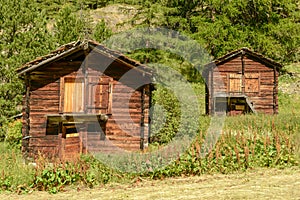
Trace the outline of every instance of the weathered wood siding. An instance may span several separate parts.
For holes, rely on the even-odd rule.
[[[112,142],[112,144],[127,150],[139,150],[141,138],[142,96],[142,88],[134,92],[130,85],[126,85],[116,80],[119,74],[115,77],[105,75],[89,67],[86,73],[82,72],[80,67],[81,63],[77,61],[73,66],[72,62],[62,63],[53,63],[49,66],[33,71],[29,77],[29,95],[24,95],[24,103],[25,107],[23,112],[24,120],[29,113],[29,119],[23,123],[23,136],[26,136],[26,129],[29,129],[30,138],[23,140],[23,151],[27,151],[30,157],[34,157],[40,152],[50,157],[56,155],[63,150],[70,158],[70,151],[75,153],[87,151],[96,151],[98,150],[111,151],[115,148],[108,143]],[[94,92],[92,96],[85,96],[84,103],[85,106],[84,113],[97,113],[108,114],[109,118],[106,124],[105,133],[110,142],[101,138],[100,134],[96,133],[90,133],[81,141],[77,138],[67,138],[62,146],[61,138],[58,134],[50,135],[46,135],[47,119],[46,115],[51,114],[61,114],[63,110],[62,100],[63,96],[63,92],[61,80],[66,77],[75,77],[77,76],[87,77],[85,81],[85,91],[88,93]],[[144,99],[145,125],[148,121],[149,96],[145,95]],[[147,138],[148,131],[146,127],[144,137]],[[125,109],[124,105],[128,105],[128,110]],[[111,85],[113,90],[109,93],[110,87]],[[76,144],[82,142],[83,147],[78,144]],[[107,107],[100,107],[105,104]],[[27,106],[25,101],[29,101]],[[129,97],[129,92],[132,92]]]
[[[213,113],[214,97],[219,94],[237,94],[246,95],[253,104],[254,109],[258,112],[261,112],[270,114],[274,114],[278,112],[278,72],[275,68],[267,66],[259,61],[254,59],[249,56],[245,55],[244,57],[240,56],[220,64],[208,71],[206,77],[207,84],[206,99],[206,108],[209,114]],[[239,93],[233,84],[240,82],[244,84],[241,88]],[[235,92],[231,91],[235,90]]]

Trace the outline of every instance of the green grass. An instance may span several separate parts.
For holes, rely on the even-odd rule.
[[[227,175],[221,174],[205,175],[189,177],[183,177],[171,178],[163,180],[135,179],[137,180],[125,184],[113,183],[93,189],[81,188],[68,189],[68,191],[52,195],[45,192],[34,192],[28,195],[4,194],[0,195],[0,199],[18,199],[22,200],[29,199],[35,200],[44,199],[50,199],[63,200],[68,199],[72,200],[83,199],[92,199],[107,200],[112,199],[116,200],[139,199],[147,200],[160,199],[186,199],[190,200],[207,199],[214,199],[218,200],[229,199],[297,199],[300,195],[300,169],[295,167],[281,170],[275,169],[266,169],[264,168],[252,170],[248,170],[242,173],[235,173]]]
[[[16,192],[26,191],[32,183],[33,181],[34,173],[34,169],[32,166],[26,165],[23,162],[22,156],[19,149],[12,148],[12,147],[5,143],[1,142],[0,145],[0,156],[1,154],[0,163],[0,171],[1,175],[0,182],[0,192],[1,190],[12,191],[18,191]]]

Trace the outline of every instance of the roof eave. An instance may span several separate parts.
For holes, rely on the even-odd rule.
[[[76,52],[81,50],[84,49],[84,44],[81,44],[79,45],[67,50],[64,52],[60,54],[58,54],[37,64],[35,65],[33,65],[27,68],[22,68],[18,70],[17,69],[17,73],[20,77],[21,76],[38,68],[44,65],[49,64],[53,62],[57,61],[65,57],[66,57],[71,54],[76,53]]]
[[[247,48],[243,47],[243,48],[236,50],[225,55],[209,63],[204,66],[204,71],[207,71],[208,69],[213,68],[234,58],[238,56],[243,54],[247,54],[258,59],[267,65],[275,67],[278,71],[283,67],[281,64],[276,62],[271,59],[267,58],[260,54],[254,52]]]

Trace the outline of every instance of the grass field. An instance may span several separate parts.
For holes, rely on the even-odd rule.
[[[10,194],[1,194],[0,199],[55,199],[60,200],[71,199],[97,199],[101,200],[110,199],[176,199],[300,199],[300,168],[289,168],[281,170],[275,168],[271,169],[261,169],[249,170],[245,172],[226,175],[219,174],[188,177],[173,178],[162,180],[143,180],[139,179],[127,184],[110,184],[100,187],[92,189],[87,189],[69,188],[66,192],[62,192],[54,195],[46,192],[39,192],[35,191],[29,194],[24,195]]]

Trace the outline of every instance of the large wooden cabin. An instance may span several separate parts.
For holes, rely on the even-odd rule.
[[[94,152],[109,152],[123,150],[134,151],[144,149],[148,142],[149,107],[151,95],[151,72],[144,66],[118,52],[113,51],[94,41],[79,41],[64,45],[48,55],[35,59],[18,69],[19,76],[24,80],[26,88],[23,105],[23,139],[22,148],[26,157],[35,157],[39,152],[50,157],[71,158],[81,153]]]
[[[203,72],[203,76],[206,82],[206,114],[212,114],[210,115],[225,113],[228,115],[233,115],[251,112],[258,112],[272,114],[278,113],[278,79],[279,71],[282,66],[278,63],[246,48],[241,48],[225,55],[222,57],[206,65]]]

